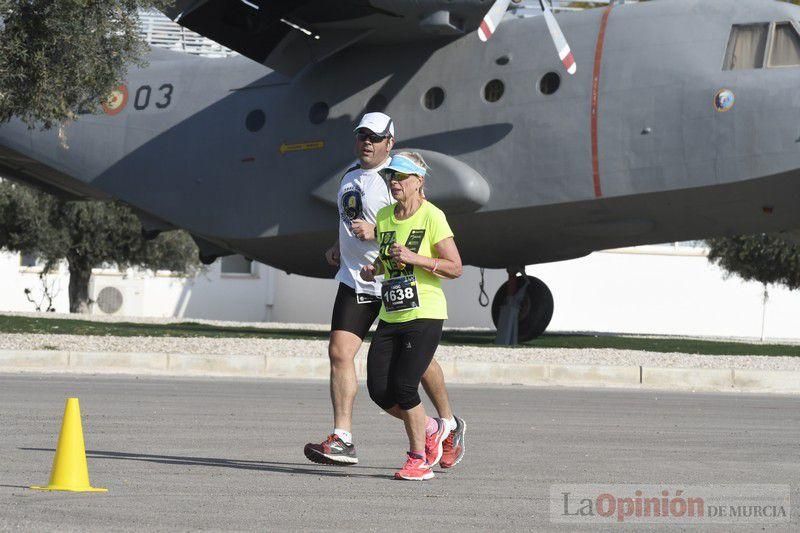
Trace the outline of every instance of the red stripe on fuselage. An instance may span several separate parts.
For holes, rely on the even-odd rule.
[[[484,20],[480,23],[480,27],[483,31],[487,39],[491,37],[492,36],[492,32],[489,28],[488,23]]]
[[[563,63],[565,67],[569,70],[575,63],[574,57],[572,52],[571,52],[563,59]]]
[[[595,51],[594,70],[592,81],[591,106],[591,139],[594,192],[596,197],[602,197],[602,192],[600,181],[598,139],[599,90],[600,77],[605,34],[609,16],[614,5],[612,1],[603,13]]]

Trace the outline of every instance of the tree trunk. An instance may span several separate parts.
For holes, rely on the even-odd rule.
[[[67,256],[70,276],[69,281],[69,303],[70,313],[77,313],[88,314],[90,311],[89,284],[92,272],[92,266],[82,259]]]

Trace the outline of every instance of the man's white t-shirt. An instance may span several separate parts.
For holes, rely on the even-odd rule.
[[[375,169],[366,170],[357,166],[346,173],[340,183],[337,200],[339,215],[339,232],[340,266],[335,279],[354,289],[357,294],[365,294],[380,297],[380,282],[367,282],[361,279],[359,274],[362,267],[373,262],[378,256],[378,244],[374,239],[362,241],[355,237],[351,229],[351,220],[360,219],[375,225],[377,212],[382,208],[394,202],[385,182],[377,172],[389,164],[390,157]]]

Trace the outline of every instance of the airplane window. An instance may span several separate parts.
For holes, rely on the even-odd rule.
[[[786,22],[776,24],[769,63],[769,67],[777,67],[800,66],[800,39],[795,29],[791,23]]]
[[[256,132],[262,129],[265,123],[265,113],[261,110],[258,109],[250,111],[246,117],[245,125],[248,130],[252,132]]]
[[[316,102],[311,108],[309,112],[309,120],[314,124],[320,124],[326,120],[328,116],[329,112],[329,106],[324,102]]]
[[[732,28],[727,48],[723,70],[731,70],[763,68],[769,24],[763,24],[735,25]]]
[[[510,60],[510,56],[506,55],[505,55],[496,59],[496,64],[499,65],[503,66],[509,64]]]
[[[445,94],[442,88],[438,87],[433,87],[426,92],[423,99],[424,106],[428,109],[431,110],[435,109],[441,106],[445,98]]]
[[[484,89],[484,97],[486,101],[492,103],[496,102],[500,100],[504,93],[504,85],[501,80],[495,79],[487,83]]]
[[[555,72],[549,72],[544,75],[540,81],[539,86],[541,92],[546,95],[550,95],[554,93],[559,89],[560,85],[560,76]]]
[[[368,102],[366,108],[366,112],[383,112],[386,108],[388,104],[387,98],[381,94],[375,94]]]

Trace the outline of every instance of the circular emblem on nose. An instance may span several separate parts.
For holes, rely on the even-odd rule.
[[[725,112],[731,109],[734,105],[735,101],[735,97],[734,93],[730,90],[726,89],[722,89],[717,93],[715,97],[714,102],[715,107],[718,112]]]
[[[127,87],[123,84],[114,89],[104,102],[101,103],[104,112],[109,115],[115,115],[121,112],[124,108],[128,99],[128,92]]]

